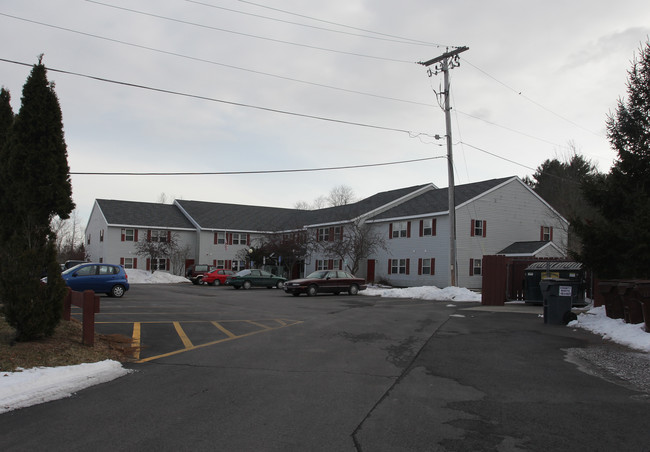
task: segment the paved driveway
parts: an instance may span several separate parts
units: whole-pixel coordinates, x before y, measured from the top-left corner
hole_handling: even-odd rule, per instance
[[[101,329],[129,334],[139,323],[143,362],[129,365],[135,372],[115,381],[79,392],[76,396],[0,415],[0,434],[3,450],[129,451],[194,450],[261,451],[450,451],[483,450],[516,451],[649,450],[650,432],[646,427],[650,406],[649,395],[641,385],[621,379],[588,358],[596,352],[603,356],[631,356],[635,363],[645,360],[582,330],[545,325],[536,312],[499,312],[467,309],[478,305],[344,296],[290,297],[277,290],[236,291],[226,287],[176,286],[134,286],[123,299],[102,298]]]

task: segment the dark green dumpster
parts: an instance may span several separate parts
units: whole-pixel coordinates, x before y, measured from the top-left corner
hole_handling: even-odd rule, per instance
[[[554,325],[566,325],[573,320],[577,319],[576,314],[571,311],[573,305],[579,297],[579,293],[581,289],[581,283],[578,281],[574,281],[563,279],[547,279],[540,282],[540,287],[543,299],[543,303],[544,323]]]
[[[546,260],[548,261],[541,261],[530,264],[524,271],[525,293],[525,299],[526,303],[535,304],[543,304],[543,297],[540,288],[540,281],[548,279],[562,279],[580,283],[580,290],[576,292],[578,296],[573,298],[574,306],[582,306],[586,305],[585,293],[586,283],[586,274],[582,264],[576,262],[554,261]]]

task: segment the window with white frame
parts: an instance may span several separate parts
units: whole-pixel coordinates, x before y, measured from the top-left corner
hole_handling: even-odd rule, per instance
[[[422,236],[432,236],[433,234],[433,219],[426,219],[422,220]]]
[[[470,259],[470,263],[471,275],[475,276],[482,275],[482,259]]]
[[[133,269],[134,267],[134,258],[124,258],[124,262],[123,267],[126,269]]]
[[[151,241],[154,242],[167,242],[168,236],[168,231],[160,230],[152,230],[151,233]]]
[[[226,242],[226,233],[224,232],[217,232],[216,235],[215,240],[215,244],[225,244]]]
[[[158,270],[163,271],[167,270],[166,269],[166,259],[162,258],[164,259],[151,259],[151,270],[154,271]]]
[[[225,267],[225,260],[216,260],[216,268],[219,269],[224,269]]]
[[[486,237],[486,221],[484,220],[472,220],[471,233],[472,236],[481,237]]]
[[[328,268],[328,260],[316,260],[316,270],[327,270]]]
[[[233,260],[232,263],[232,270],[236,272],[241,270],[245,269],[246,265],[245,266],[245,261],[241,261]]]
[[[408,223],[407,221],[403,221],[401,222],[396,222],[392,223],[392,238],[408,237]]]
[[[328,227],[324,228],[318,228],[317,235],[317,241],[330,241],[329,230],[331,229]]]
[[[332,240],[341,240],[342,238],[342,227],[340,226],[335,226],[334,229],[334,238],[333,236]]]
[[[246,245],[247,241],[247,237],[245,233],[233,233],[232,236],[232,244],[235,245]]]
[[[551,241],[552,239],[552,227],[544,226],[542,226],[541,231],[541,240],[544,241]]]
[[[131,242],[135,241],[135,229],[122,229],[121,233],[122,235],[122,241],[131,241]]]
[[[423,258],[422,261],[421,274],[426,275],[433,275],[435,270],[434,269],[432,264],[436,261],[433,259],[427,258]]]
[[[391,262],[391,274],[406,274],[407,272],[407,259],[392,259]]]

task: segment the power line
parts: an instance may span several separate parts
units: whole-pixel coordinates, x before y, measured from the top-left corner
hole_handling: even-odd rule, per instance
[[[462,60],[486,76],[490,78],[506,88],[507,89],[515,93],[528,101],[533,104],[549,113],[575,126],[596,136],[600,137],[600,135],[565,117],[559,114],[543,105],[539,103],[527,96],[521,91],[514,88],[499,80],[495,77],[473,64],[465,58]]]
[[[408,39],[409,38],[396,37],[390,38],[378,36],[372,36],[328,28],[280,19],[229,8],[218,6],[195,0],[184,0],[187,2],[207,7],[231,12],[244,15],[292,25],[314,29],[334,33],[347,35],[351,36],[397,43],[411,45],[441,47],[441,44],[429,43]],[[377,32],[366,31],[372,33],[388,36]],[[335,24],[338,26],[349,27],[339,24]]]
[[[411,61],[390,58],[343,51],[316,46],[288,41],[265,37],[237,31],[191,22],[137,10],[99,2],[94,0],[86,0],[87,2],[99,5],[133,13],[180,23],[226,33],[278,43],[290,45],[328,52],[358,57],[394,62],[412,64]]]
[[[533,171],[537,171],[537,169],[523,164],[507,158],[500,156],[499,155],[473,145],[466,142],[460,141],[459,143],[489,155],[494,157],[522,167]]]
[[[269,6],[244,0],[236,0],[242,3],[249,4],[258,7],[294,16],[316,21],[327,24],[334,25],[354,30],[376,34],[376,35],[394,38],[401,39],[413,42],[428,45],[432,44],[427,42],[393,35],[356,27],[346,25],[301,14],[296,13],[289,11],[271,7]],[[437,47],[441,47],[458,48],[455,46],[443,45],[439,44],[433,44]]]
[[[436,157],[430,157],[392,162],[331,167],[292,169],[268,170],[236,171],[202,172],[70,172],[71,175],[114,176],[187,176],[210,175],[237,175],[260,174],[290,173],[327,171],[386,166],[418,162],[444,158],[444,156],[438,156]]]
[[[422,136],[428,136],[435,139],[439,135],[432,135],[421,132],[415,132],[404,129],[393,128],[369,124],[306,114],[272,108],[208,97],[206,96],[196,95],[138,84],[120,81],[69,71],[46,67],[47,70],[63,74],[76,76],[113,84],[173,95],[220,103],[275,113],[335,123],[388,131],[399,132],[408,134],[412,138]],[[30,67],[32,67],[32,64],[0,58],[0,61]]]
[[[141,45],[93,34],[32,20],[10,15],[0,12],[0,16],[3,16],[59,30],[107,41],[140,49],[172,56],[208,64],[270,77],[293,82],[360,95],[370,97],[423,106],[431,107],[432,105],[427,103],[416,101],[402,99],[349,89],[289,77],[237,66],[206,59],[190,56],[178,53]]]

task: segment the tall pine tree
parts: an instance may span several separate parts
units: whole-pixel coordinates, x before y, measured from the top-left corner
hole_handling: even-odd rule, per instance
[[[0,204],[0,297],[4,304],[4,312],[7,322],[16,329],[16,339],[23,341],[51,335],[60,321],[65,287],[60,275],[60,269],[56,261],[55,238],[50,226],[53,216],[68,218],[74,207],[60,105],[52,83],[48,82],[46,69],[41,58],[33,68],[23,88],[20,111],[15,116],[3,146],[0,173],[3,187],[2,200]],[[48,276],[48,285],[41,284],[39,280],[45,270]]]
[[[609,116],[607,121],[608,139],[618,155],[608,175],[588,178],[583,185],[583,191],[588,202],[594,206],[600,215],[592,221],[583,220],[575,223],[575,227],[582,240],[583,246],[578,258],[602,278],[650,278],[650,191],[650,41],[640,48],[640,57],[634,60],[632,67],[628,72],[627,99],[619,100],[615,113]]]

